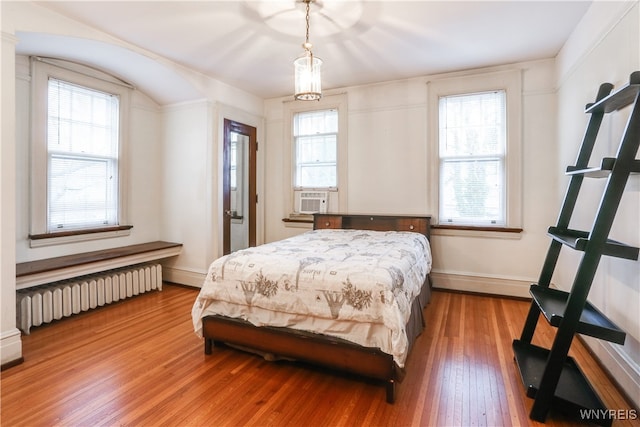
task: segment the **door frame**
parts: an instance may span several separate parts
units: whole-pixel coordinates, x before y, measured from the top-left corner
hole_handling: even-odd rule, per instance
[[[256,246],[256,205],[258,201],[257,196],[257,186],[256,182],[257,176],[256,170],[257,146],[257,131],[255,127],[224,118],[224,125],[223,150],[223,209],[222,213],[223,221],[223,255],[229,254],[231,250],[231,213],[230,163],[231,147],[231,133],[233,132],[248,136],[249,140],[248,155],[248,198],[249,202],[247,207],[248,217],[248,242],[250,247]]]

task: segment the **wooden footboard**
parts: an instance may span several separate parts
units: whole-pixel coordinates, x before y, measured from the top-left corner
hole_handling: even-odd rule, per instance
[[[291,358],[384,381],[386,385],[386,400],[390,403],[395,402],[395,383],[402,380],[402,373],[393,360],[392,356],[374,348],[364,347],[339,339],[285,328],[269,327],[257,327],[243,320],[230,318],[222,316],[208,316],[203,319],[203,334],[205,338],[205,354],[211,354],[216,341],[242,346],[279,357]]]

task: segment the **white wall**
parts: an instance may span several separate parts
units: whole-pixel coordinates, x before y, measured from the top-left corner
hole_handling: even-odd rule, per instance
[[[222,255],[223,212],[222,181],[219,177],[223,166],[223,123],[225,118],[257,128],[257,137],[260,142],[263,132],[262,118],[253,112],[256,106],[249,104],[240,109],[225,103],[202,100],[165,107],[162,122],[164,161],[162,184],[163,198],[162,205],[163,219],[162,232],[163,240],[180,242],[184,244],[182,253],[178,258],[166,261],[163,272],[168,281],[200,287],[210,263]],[[263,242],[262,204],[258,203],[256,211],[256,239],[258,244]],[[262,195],[262,154],[259,150],[257,158],[257,192]]]
[[[212,261],[217,244],[214,232],[217,222],[215,211],[214,189],[219,171],[214,140],[215,131],[213,125],[214,106],[209,101],[202,100],[173,106],[165,108],[162,121],[163,145],[165,164],[161,185],[165,196],[162,203],[163,221],[162,227],[164,239],[183,243],[183,250],[179,259],[168,261],[170,279],[183,283],[200,284],[208,264]]]
[[[249,93],[160,59],[149,62],[150,54],[85,25],[65,18],[33,3],[2,3],[2,147],[0,163],[2,174],[0,216],[2,300],[0,342],[3,364],[19,359],[22,355],[20,333],[15,326],[15,263],[156,240],[168,240],[184,243],[184,252],[165,266],[166,279],[196,286],[201,285],[209,263],[221,253],[222,237],[219,218],[222,213],[220,169],[222,148],[222,121],[227,118],[256,127],[258,138],[262,135],[262,100]],[[30,54],[70,59],[110,72],[122,67],[122,56],[132,61],[126,72],[130,84],[143,83],[149,93],[135,90],[132,97],[130,125],[124,165],[128,177],[126,185],[128,222],[134,226],[129,236],[37,248],[29,247],[29,186],[30,70],[27,56],[15,55],[21,39],[17,35],[42,41]],[[171,105],[161,105],[157,101],[176,88],[184,88],[180,93],[189,95],[192,99]],[[165,80],[157,81],[158,76],[166,76]],[[259,233],[263,222],[258,218]]]
[[[628,83],[630,73],[640,70],[640,6],[638,1],[622,3],[595,2],[562,50],[557,60],[558,88],[558,145],[555,151],[560,163],[556,173],[560,175],[564,166],[574,164],[589,116],[584,113],[584,105],[594,101],[599,85],[607,81],[615,85],[614,90]],[[640,262],[607,257],[602,257],[589,297],[590,301],[628,333],[624,347],[585,337],[590,346],[637,406],[640,406]],[[610,237],[636,247],[640,247],[640,174],[630,176]],[[629,108],[605,116],[594,151],[591,164],[596,165],[602,156],[615,157],[630,110]],[[571,228],[590,230],[601,198],[605,180],[587,180],[583,184]],[[568,290],[572,285],[575,272],[580,261],[580,253],[568,250],[562,252],[553,280],[558,287]],[[563,191],[568,183],[568,178],[562,177],[559,183]],[[561,204],[562,192],[555,204]]]
[[[555,106],[554,61],[547,60],[454,74],[460,76],[514,68],[521,71],[523,82],[523,159],[522,163],[524,202],[523,233],[456,232],[434,231],[432,241],[434,257],[434,282],[439,287],[528,297],[528,286],[537,280],[539,269],[547,247],[546,230],[556,215],[555,209],[549,209],[557,200],[549,188],[555,188],[557,177],[553,172],[557,169],[555,156],[548,156],[554,150],[555,132]],[[429,179],[436,164],[429,157],[433,142],[429,138],[427,83],[433,76],[344,89],[348,98],[348,212],[354,213],[437,214],[431,195],[434,188]],[[266,241],[272,241],[305,231],[299,227],[290,227],[281,221],[290,214],[283,205],[283,194],[289,190],[282,173],[286,150],[287,131],[284,127],[283,99],[272,99],[265,102],[266,128],[266,168],[269,172],[266,176]]]
[[[0,356],[2,365],[22,358],[22,350],[20,336],[20,331],[16,328],[15,291],[15,256],[16,184],[16,130],[15,121],[16,117],[15,62],[15,47],[16,39],[12,35],[2,32],[1,69],[1,82],[0,86],[1,104],[0,178],[0,299],[2,306],[0,313]]]
[[[17,55],[16,60],[16,142],[16,176],[17,210],[19,214],[16,220],[16,263],[51,257],[159,240],[161,232],[160,227],[160,213],[162,165],[159,106],[140,91],[133,91],[131,100],[129,128],[121,165],[126,177],[126,195],[127,223],[134,226],[129,236],[50,246],[31,248],[28,236],[30,231],[29,217],[30,153],[30,139],[31,77],[28,57]]]

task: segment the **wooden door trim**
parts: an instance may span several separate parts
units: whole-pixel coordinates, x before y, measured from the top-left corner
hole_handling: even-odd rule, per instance
[[[231,218],[224,213],[230,209],[230,182],[229,178],[230,174],[230,133],[233,132],[249,136],[249,148],[248,198],[249,202],[247,207],[248,211],[249,221],[248,242],[250,247],[256,245],[256,225],[257,181],[257,132],[255,127],[224,118],[223,168],[223,250],[224,254],[230,253],[230,234]]]

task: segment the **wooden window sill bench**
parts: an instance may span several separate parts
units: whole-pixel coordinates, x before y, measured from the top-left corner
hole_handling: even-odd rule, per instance
[[[16,289],[22,289],[85,275],[179,255],[182,249],[182,244],[162,241],[157,241],[146,243],[138,244],[115,248],[82,253],[33,261],[25,262],[16,264]]]

